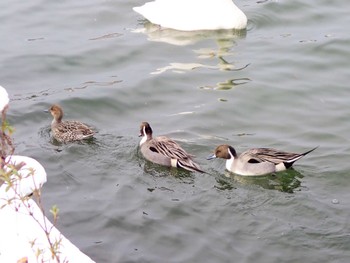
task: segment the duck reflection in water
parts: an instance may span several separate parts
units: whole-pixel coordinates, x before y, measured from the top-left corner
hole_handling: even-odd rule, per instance
[[[189,171],[183,169],[179,169],[172,167],[167,167],[158,165],[146,160],[145,161],[143,165],[143,170],[145,174],[150,175],[156,178],[165,177],[166,177],[170,176],[178,179],[186,183],[194,183],[195,175]]]
[[[263,176],[255,177],[243,176],[237,175],[227,171],[225,171],[224,175],[221,175],[216,178],[218,184],[217,188],[222,190],[226,190],[236,188],[236,184],[245,185],[255,185],[261,187],[265,189],[276,190],[283,192],[292,193],[297,190],[301,188],[301,183],[300,179],[304,177],[301,173],[292,168],[285,171],[270,174]]]

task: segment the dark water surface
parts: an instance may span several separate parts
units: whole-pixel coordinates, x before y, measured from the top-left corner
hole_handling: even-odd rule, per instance
[[[349,13],[350,3],[344,0],[326,1],[235,1],[249,18],[247,32],[239,34],[230,31],[188,33],[184,34],[170,30],[156,30],[131,10],[133,6],[141,5],[144,1],[28,1],[5,1],[0,2],[1,37],[0,52],[0,84],[8,90],[11,98],[9,120],[15,128],[16,154],[32,156],[42,163],[48,174],[48,181],[44,187],[44,199],[47,210],[56,203],[60,210],[59,229],[85,253],[98,262],[350,262],[350,172],[349,119],[350,113],[349,76],[350,60]],[[225,174],[223,160],[205,161],[217,144],[230,143],[240,151],[253,147],[273,147],[289,151],[302,152],[319,145],[318,149],[297,163],[294,170],[259,178],[247,178]],[[196,159],[208,175],[172,170],[147,163],[138,153],[139,125],[144,120],[150,121],[155,134],[172,136],[187,150],[196,155]],[[94,139],[86,142],[61,145],[50,138],[50,116],[42,111],[54,103],[62,104],[67,119],[77,119],[96,127],[98,133]]]

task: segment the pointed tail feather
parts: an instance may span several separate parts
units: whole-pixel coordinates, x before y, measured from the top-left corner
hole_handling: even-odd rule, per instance
[[[195,164],[197,163],[192,162],[189,164],[184,163],[180,160],[178,160],[177,165],[178,163],[178,167],[180,167],[186,170],[194,172],[197,171],[195,172],[205,173],[204,171],[200,169],[199,165]]]
[[[301,154],[303,156],[304,156],[318,148],[320,146],[316,146],[316,147],[308,151]]]
[[[289,168],[293,165],[293,163],[306,155],[310,153],[319,147],[320,146],[316,146],[316,147],[303,153],[298,155],[294,158],[285,162],[284,163],[285,166],[287,170]]]

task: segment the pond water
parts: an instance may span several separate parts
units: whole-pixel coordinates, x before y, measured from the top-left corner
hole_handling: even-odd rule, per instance
[[[229,31],[182,33],[170,30],[160,30],[145,22],[131,7],[145,3],[141,0],[121,1],[4,1],[0,3],[1,36],[0,53],[0,84],[8,90],[11,100],[8,119],[15,128],[14,138],[17,154],[34,157],[44,166],[48,174],[48,181],[42,190],[46,209],[56,204],[60,210],[58,226],[62,233],[96,262],[349,262],[350,256],[350,173],[349,118],[350,114],[349,71],[350,65],[349,2],[345,0],[275,1],[235,1],[249,18],[247,31],[239,33]],[[240,152],[252,147],[272,147],[287,151],[302,152],[319,145],[318,149],[296,163],[294,170],[258,178],[251,178],[229,175],[222,160],[207,161],[206,157],[220,144],[230,144]],[[196,155],[196,160],[208,174],[171,170],[146,162],[138,152],[139,126],[142,121],[149,121],[156,135],[166,135],[175,139],[188,151]],[[51,116],[43,112],[53,103],[62,104],[66,119],[78,119],[96,128],[99,132],[92,141],[62,145],[50,138]]]

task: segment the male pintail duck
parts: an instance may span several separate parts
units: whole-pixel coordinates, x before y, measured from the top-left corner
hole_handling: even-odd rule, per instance
[[[208,157],[208,160],[216,158],[221,158],[226,159],[226,169],[231,172],[241,175],[246,176],[256,176],[265,175],[271,173],[285,170],[291,167],[293,163],[314,150],[318,147],[316,147],[306,152],[300,154],[280,151],[274,149],[268,148],[256,148],[250,149],[238,155],[233,147],[228,145],[219,145],[216,149],[214,154]]]
[[[195,171],[199,172],[204,173],[201,169],[198,164],[193,161],[194,156],[189,154],[177,143],[171,139],[164,136],[160,136],[155,138],[152,137],[153,130],[148,122],[142,122],[140,126],[140,133],[139,137],[142,137],[140,144],[141,152],[145,159],[157,164],[170,167],[180,167],[189,171]]]
[[[95,132],[91,128],[84,124],[78,121],[62,121],[63,116],[63,112],[62,108],[58,105],[53,105],[49,110],[52,116],[53,116],[53,120],[51,124],[51,128],[54,138],[58,141],[64,143],[81,140],[91,138]]]
[[[134,7],[133,10],[141,15],[154,24],[167,28],[183,31],[208,30],[231,29],[244,29],[247,25],[247,16],[230,0],[155,0],[138,7]]]

